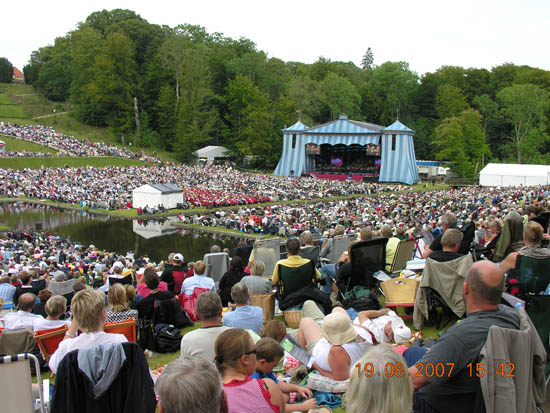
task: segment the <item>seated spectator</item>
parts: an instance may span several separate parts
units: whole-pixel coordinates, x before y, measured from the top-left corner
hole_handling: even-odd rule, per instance
[[[263,379],[267,378],[274,381],[279,387],[284,396],[285,403],[290,403],[290,392],[296,392],[300,397],[306,401],[299,403],[287,404],[287,411],[307,411],[317,407],[316,401],[313,397],[311,390],[309,388],[300,386],[282,381],[279,381],[273,373],[274,368],[284,356],[284,350],[276,340],[269,337],[259,339],[256,345],[256,369],[250,378]]]
[[[45,309],[46,302],[51,298],[52,294],[49,290],[43,290],[39,291],[38,296],[38,300],[41,302],[36,302],[33,308],[33,313],[45,317],[47,316]]]
[[[231,290],[234,285],[240,281],[245,276],[243,263],[240,257],[236,256],[231,259],[230,263],[230,267],[229,271],[224,274],[220,280],[218,290],[223,306],[226,307],[231,298]]]
[[[272,291],[271,283],[268,279],[263,277],[265,265],[262,261],[255,261],[250,269],[250,275],[244,276],[240,281],[252,289],[252,294],[263,294],[268,293]]]
[[[65,355],[74,350],[98,346],[102,344],[119,343],[127,342],[126,338],[123,334],[105,333],[103,330],[107,315],[105,305],[104,293],[100,291],[91,289],[86,289],[78,292],[74,297],[72,304],[73,320],[70,327],[58,348],[49,360],[49,366],[52,372],[56,373],[59,364]],[[76,335],[79,329],[83,332],[77,337]]]
[[[201,328],[189,332],[184,335],[181,342],[181,355],[196,356],[201,357],[209,361],[213,361],[215,355],[214,346],[217,336],[230,327],[222,326],[222,315],[223,309],[219,296],[214,292],[205,292],[198,297],[196,303],[196,307],[201,323]]]
[[[183,356],[167,365],[155,383],[155,389],[159,399],[159,413],[174,413],[178,412],[195,413],[227,413],[227,405],[224,397],[219,373],[211,362],[198,357]]]
[[[443,215],[440,220],[442,233],[435,237],[431,244],[428,246],[426,245],[424,250],[423,257],[428,258],[433,251],[442,251],[441,239],[444,233],[449,229],[455,228],[457,223],[457,218],[455,214],[447,210]]]
[[[319,247],[314,245],[313,239],[311,231],[305,231],[302,235],[302,239],[304,244],[301,248],[299,254],[302,257],[311,260],[317,266],[319,260],[319,256],[320,252]]]
[[[23,270],[19,275],[19,279],[21,283],[21,286],[17,287],[13,297],[14,303],[17,303],[21,295],[27,293],[31,293],[37,296],[38,292],[35,288],[32,287],[31,283],[32,279],[31,278],[31,274]]]
[[[34,270],[31,273],[31,280],[32,278],[31,284],[33,288],[39,292],[47,287],[47,284],[46,279],[39,277],[39,275],[38,271]]]
[[[442,251],[432,251],[429,258],[439,262],[447,262],[459,258],[464,255],[458,252],[463,238],[463,234],[460,230],[454,229],[448,229],[441,238]]]
[[[174,254],[173,265],[164,269],[161,275],[160,280],[166,282],[169,291],[173,293],[179,293],[175,289],[175,283],[174,272],[179,273],[186,273],[188,270],[187,265],[188,264],[184,262],[184,258],[182,254],[176,253],[178,254]]]
[[[366,227],[361,228],[359,235],[360,235],[360,241],[364,241],[369,240],[373,238],[373,235],[371,227],[366,226]]]
[[[27,327],[33,327],[36,320],[43,320],[43,317],[32,313],[37,297],[32,293],[24,293],[19,297],[18,306],[18,312],[11,312],[5,315],[2,320],[4,328],[7,330],[21,329]]]
[[[368,347],[374,343],[372,334],[364,327],[352,324],[351,320],[343,308],[333,308],[333,312],[325,317],[320,328],[317,322],[313,318],[305,317],[300,322],[298,337],[299,344],[308,350],[312,357],[312,368],[316,370],[322,375],[338,381],[349,379],[350,367],[355,365]]]
[[[368,413],[372,412],[387,413],[409,413],[412,409],[412,399],[413,389],[411,377],[406,372],[405,360],[387,345],[378,345],[370,348],[363,357],[358,360],[358,364],[351,366],[349,387],[344,397],[346,411],[356,413]],[[389,364],[394,369],[403,369],[406,374],[388,376],[386,369]],[[359,372],[357,365],[361,368]]]
[[[124,285],[129,305],[130,309],[136,309],[136,289],[133,285],[129,284]]]
[[[151,320],[153,315],[155,301],[174,298],[174,295],[169,291],[158,291],[159,281],[159,277],[153,268],[147,268],[144,273],[143,277],[146,285],[150,291],[149,295],[141,300],[137,303],[138,317],[141,319]]]
[[[536,259],[550,258],[550,249],[541,247],[540,244],[543,237],[543,229],[541,225],[534,221],[529,221],[524,225],[523,234],[523,238],[525,246],[521,248],[518,252],[512,252],[499,264],[501,269],[505,273],[516,267],[517,256],[520,255]]]
[[[446,331],[417,364],[408,369],[415,389],[414,398],[414,411],[447,412],[484,411],[484,403],[478,376],[470,374],[468,365],[479,361],[480,353],[487,340],[489,329],[494,325],[507,329],[518,330],[520,326],[519,313],[513,308],[500,305],[501,296],[504,288],[504,276],[498,266],[486,259],[473,264],[467,272],[464,287],[464,298],[466,305],[467,317]],[[418,368],[427,364],[452,366],[452,374],[447,370],[438,377],[429,377]],[[534,361],[529,360],[529,366]]]
[[[107,312],[107,318],[106,322],[111,323],[125,321],[131,318],[138,319],[138,311],[130,308],[126,292],[126,290],[122,284],[115,284],[110,287],[107,295],[109,308]]]
[[[249,376],[254,373],[256,366],[256,351],[251,337],[244,329],[232,328],[221,333],[218,337],[215,344],[215,360],[216,366],[222,377],[222,383],[227,397],[228,409],[229,413],[249,413],[270,412],[281,413],[285,411],[285,405],[282,394],[278,386],[271,379],[253,379]]]
[[[386,271],[390,271],[397,248],[400,241],[398,237],[393,236],[393,231],[391,227],[387,225],[381,226],[381,236],[388,239],[386,246],[386,265],[385,267]]]
[[[235,284],[231,290],[231,296],[235,306],[234,310],[226,313],[223,317],[223,325],[235,328],[249,329],[258,334],[260,333],[263,325],[263,309],[259,307],[249,305],[249,291],[247,286],[244,283],[240,282]]]
[[[193,264],[194,275],[184,280],[182,285],[181,292],[187,295],[192,295],[195,288],[205,288],[211,291],[215,291],[215,283],[213,279],[204,275],[206,270],[206,264],[202,261],[198,261]]]
[[[145,282],[145,280],[144,273],[139,280],[136,286],[137,299],[136,297],[136,299],[138,302],[149,295],[151,291],[150,290]],[[160,280],[157,290],[163,292],[168,291],[168,288],[166,283]]]
[[[5,275],[1,277],[0,278],[0,298],[2,298],[3,299],[5,303],[13,302],[14,296],[16,289],[16,287],[10,284],[10,277],[6,275]]]
[[[59,320],[60,316],[64,314],[66,310],[67,301],[65,297],[61,296],[52,296],[47,302],[45,308],[47,315],[46,319],[36,319],[33,326],[34,331],[40,331],[58,328],[64,325],[71,326],[71,322],[67,320]]]

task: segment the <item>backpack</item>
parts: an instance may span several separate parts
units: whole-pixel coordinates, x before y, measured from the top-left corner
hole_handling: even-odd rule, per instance
[[[344,295],[344,300],[343,304],[345,309],[353,308],[358,312],[362,311],[371,310],[377,310],[381,308],[380,304],[376,295],[369,289],[363,286],[354,286],[351,290],[347,291]]]
[[[180,330],[172,326],[166,325],[160,328],[155,334],[156,350],[159,353],[170,353],[175,352],[180,350],[180,348],[182,337]]]

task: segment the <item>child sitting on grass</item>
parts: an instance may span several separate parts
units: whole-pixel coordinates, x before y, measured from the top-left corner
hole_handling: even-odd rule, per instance
[[[280,360],[284,355],[284,350],[277,341],[270,337],[266,337],[259,340],[256,344],[256,370],[250,377],[260,379],[268,378],[277,383],[285,399],[285,403],[293,402],[290,393],[295,392],[304,399],[309,399],[302,402],[290,404],[286,411],[307,411],[317,407],[316,402],[310,389],[278,380],[273,373],[273,370]]]

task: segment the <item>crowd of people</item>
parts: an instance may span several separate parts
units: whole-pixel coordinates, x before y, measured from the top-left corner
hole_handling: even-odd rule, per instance
[[[70,156],[89,157],[114,156],[143,161],[148,163],[161,164],[160,160],[154,157],[141,153],[134,152],[127,149],[106,144],[102,142],[92,142],[87,139],[79,140],[73,136],[67,135],[56,131],[51,127],[40,125],[22,125],[0,122],[0,134],[43,145],[47,147],[52,148]],[[39,152],[20,152],[19,156],[36,157],[41,156]]]
[[[173,182],[184,190],[184,208],[195,207],[213,207],[250,204],[254,202],[304,200],[334,196],[344,196],[353,194],[370,193],[382,187],[374,184],[318,180],[313,178],[291,179],[269,175],[247,173],[232,168],[228,165],[200,167],[181,165],[179,166],[139,166],[98,168],[94,167],[68,168],[50,168],[37,170],[23,169],[25,170],[0,169],[0,195],[11,197],[23,196],[38,199],[45,199],[63,203],[78,204],[115,209],[131,206],[133,189],[145,184]]]
[[[52,155],[51,153],[37,152],[29,152],[24,150],[22,151],[8,151],[0,152],[0,158],[16,158],[37,157],[41,158],[44,157],[51,157]]]
[[[304,301],[298,330],[288,330],[279,319],[265,323],[263,308],[250,305],[251,292],[278,287],[281,301],[292,294],[284,283],[281,267],[300,268],[310,262],[301,254],[300,240],[291,237],[286,243],[287,257],[276,264],[273,274],[266,274],[263,263],[253,255],[243,261],[236,250],[218,285],[205,273],[213,271],[208,255],[225,254],[214,246],[203,262],[187,263],[179,252],[168,255],[168,262],[158,265],[143,257],[120,256],[43,233],[9,233],[0,242],[0,299],[17,304],[17,310],[3,316],[4,329],[11,330],[28,326],[35,330],[67,325],[66,336],[47,364],[57,376],[53,407],[71,409],[80,391],[70,379],[75,373],[75,350],[85,353],[99,344],[113,362],[123,355],[133,362],[120,364],[120,369],[130,369],[134,385],[138,379],[144,388],[139,397],[129,402],[137,412],[154,410],[156,391],[160,411],[253,412],[315,411],[321,405],[338,406],[343,401],[332,393],[345,386],[344,402],[349,412],[411,412],[478,411],[484,404],[478,380],[468,372],[468,365],[478,362],[482,347],[488,342],[497,349],[501,342],[489,334],[489,327],[496,326],[506,330],[520,330],[523,335],[509,340],[530,340],[531,352],[521,354],[527,364],[532,359],[535,378],[529,385],[535,403],[542,403],[540,374],[544,369],[544,349],[535,329],[525,330],[525,311],[499,305],[504,286],[504,273],[514,267],[518,256],[549,258],[550,254],[540,243],[548,238],[538,220],[547,208],[548,188],[510,188],[496,193],[486,189],[474,188],[426,193],[380,193],[379,197],[265,208],[256,216],[283,221],[305,240],[305,249],[311,242],[311,230],[321,234],[323,250],[331,237],[357,231],[361,238],[406,236],[422,224],[440,228],[441,234],[423,248],[424,255],[442,262],[462,258],[457,252],[464,235],[456,227],[471,222],[478,224],[478,241],[485,247],[497,239],[506,239],[507,245],[500,267],[486,259],[471,265],[466,274],[463,295],[468,316],[429,347],[415,337],[397,313],[384,308],[350,312],[337,305],[328,309],[314,299]],[[181,339],[181,358],[168,365],[161,374],[150,376],[143,352],[136,352],[123,335],[103,332],[105,322],[134,318],[152,320],[159,303],[183,296],[194,299],[201,326]],[[281,378],[280,372],[299,375],[314,370],[306,388]],[[309,353],[309,361],[295,359],[290,353],[290,338]],[[456,374],[427,375],[426,365],[456,368]],[[310,280],[321,281],[324,273],[313,268]],[[234,215],[250,216],[253,211],[244,207]],[[387,375],[388,366],[402,374]],[[271,285],[260,277],[271,275]],[[498,357],[496,352],[487,354],[490,360]]]

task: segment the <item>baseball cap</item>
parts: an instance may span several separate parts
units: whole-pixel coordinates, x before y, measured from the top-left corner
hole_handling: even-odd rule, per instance
[[[176,255],[175,253],[173,260],[174,258],[174,262],[175,261],[183,262],[184,260],[184,258],[182,254],[178,253]]]

